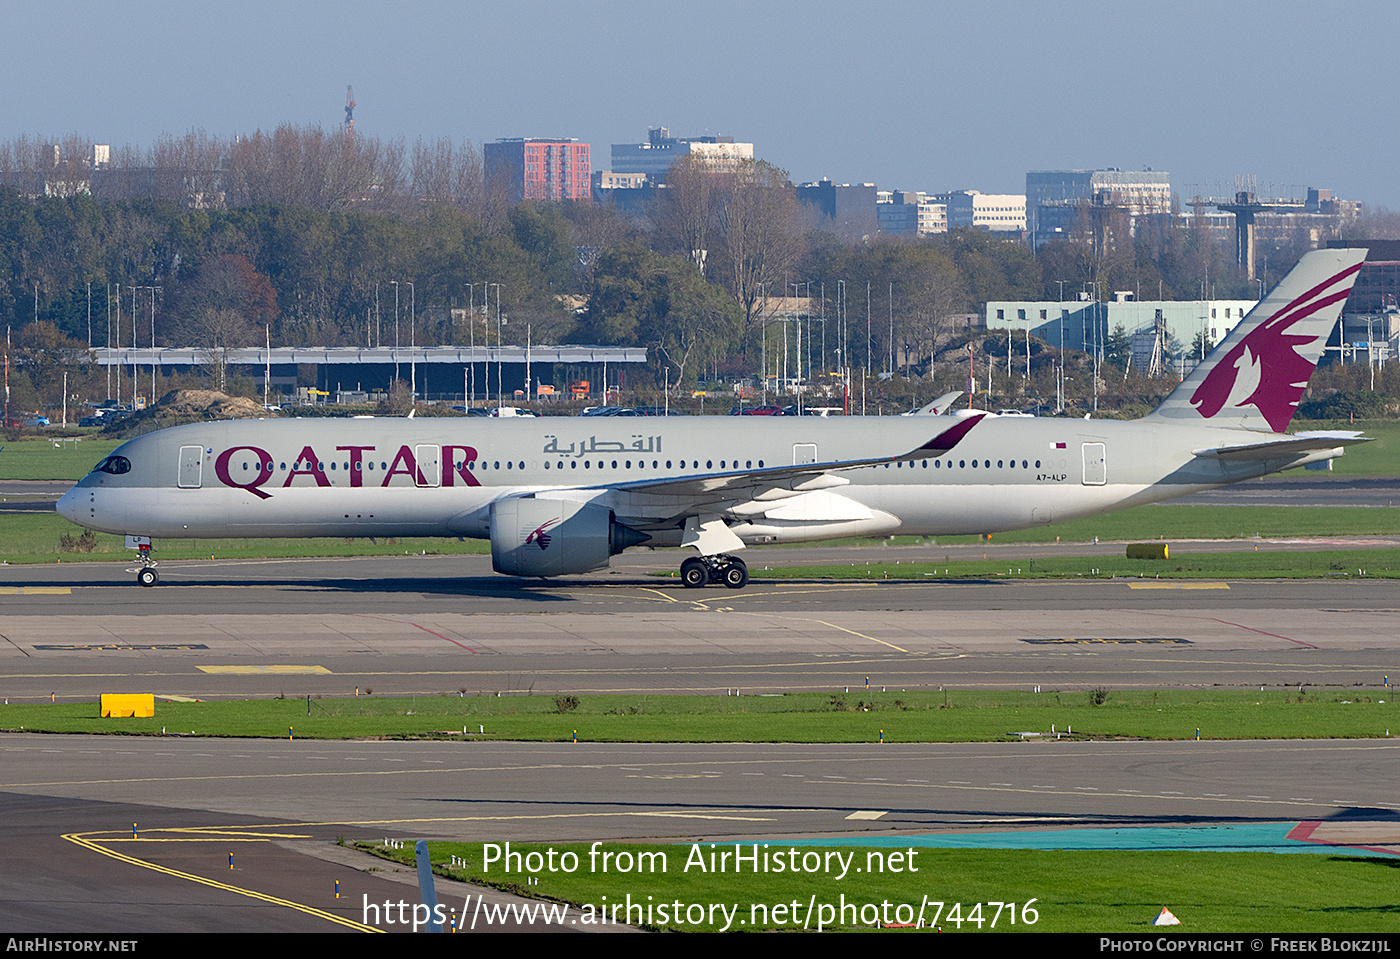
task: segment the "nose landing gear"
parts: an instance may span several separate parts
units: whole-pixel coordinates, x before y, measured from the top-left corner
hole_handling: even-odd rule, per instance
[[[712,583],[721,583],[731,589],[742,589],[750,579],[746,564],[740,558],[722,554],[712,556],[690,557],[683,562],[680,569],[680,576],[683,585],[688,588],[700,588]]]
[[[156,568],[158,564],[150,558],[151,545],[148,541],[137,544],[138,555],[141,565],[126,571],[135,573],[138,585],[145,587],[155,587],[159,582],[159,576]]]

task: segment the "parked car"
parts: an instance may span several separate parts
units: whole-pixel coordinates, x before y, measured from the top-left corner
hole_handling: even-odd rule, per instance
[[[50,425],[50,420],[46,417],[42,415],[37,415],[24,420],[23,425],[27,427],[46,427]]]

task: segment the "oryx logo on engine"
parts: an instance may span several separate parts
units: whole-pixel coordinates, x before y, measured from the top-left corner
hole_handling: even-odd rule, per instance
[[[552,537],[544,531],[559,522],[559,518],[555,518],[543,524],[530,533],[525,539],[525,546],[535,542],[542,551],[547,549],[552,541]]]

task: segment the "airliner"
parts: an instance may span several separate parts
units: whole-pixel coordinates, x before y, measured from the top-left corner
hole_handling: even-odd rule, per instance
[[[750,577],[739,553],[745,546],[844,537],[991,533],[1043,525],[1167,499],[1337,457],[1364,438],[1352,431],[1285,433],[1367,253],[1362,249],[1311,251],[1153,413],[1134,421],[996,415],[977,411],[897,417],[459,418],[261,419],[190,424],[150,433],[124,443],[58,500],[58,512],[79,526],[122,535],[140,554],[137,583],[153,587],[160,579],[150,551],[153,538],[471,536],[490,540],[494,570],[518,577],[557,577],[600,569],[628,546],[689,547],[679,575],[685,587],[743,587]]]

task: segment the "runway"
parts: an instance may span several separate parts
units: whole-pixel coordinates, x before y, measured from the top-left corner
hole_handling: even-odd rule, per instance
[[[0,736],[0,830],[19,855],[0,883],[0,923],[13,930],[77,929],[67,916],[95,917],[98,929],[354,930],[358,917],[330,893],[337,878],[356,895],[413,899],[413,890],[385,892],[385,876],[304,854],[335,852],[335,837],[490,841],[791,839],[956,830],[1307,821],[1340,846],[1394,849],[1400,812],[1393,785],[1400,740],[1247,742],[1064,742],[859,746],[318,742],[11,735]],[[490,575],[488,557],[167,563],[159,588],[139,589],[112,563],[4,568],[0,604],[0,692],[13,700],[94,700],[100,691],[141,690],[200,698],[348,693],[372,685],[376,695],[454,691],[555,692],[827,689],[864,681],[901,688],[1046,686],[1050,688],[1286,684],[1378,687],[1383,675],[1399,676],[1400,586],[1385,580],[1170,583],[1143,581],[752,583],[746,590],[686,590],[649,572],[671,566],[668,554],[639,554],[637,564],[543,586]],[[129,839],[132,821],[148,838]]]
[[[279,694],[352,695],[357,686],[391,694],[450,692],[694,692],[823,689],[865,681],[904,688],[1052,686],[1373,685],[1397,668],[1394,637],[1400,634],[1400,586],[1390,580],[1165,582],[1141,580],[833,583],[754,581],[746,590],[688,590],[630,567],[544,584],[493,576],[486,556],[335,560],[192,562],[162,565],[162,586],[142,590],[110,563],[7,568],[8,589],[0,599],[0,694],[17,700],[88,699],[117,687],[202,698]],[[646,554],[654,568],[670,566],[665,554]]]

